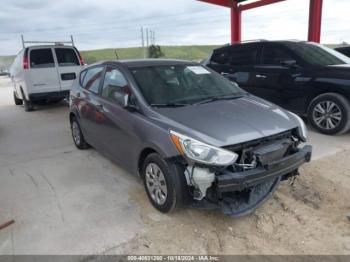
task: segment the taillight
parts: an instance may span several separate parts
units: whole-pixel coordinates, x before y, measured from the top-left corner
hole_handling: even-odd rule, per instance
[[[29,69],[29,63],[28,54],[24,54],[23,59],[23,68],[24,70]]]
[[[84,66],[82,65],[84,65],[84,61],[80,53],[78,53],[80,62],[80,65]]]

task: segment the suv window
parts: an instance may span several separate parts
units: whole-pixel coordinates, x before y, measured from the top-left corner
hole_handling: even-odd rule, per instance
[[[53,56],[51,48],[47,48],[43,49],[34,49],[30,51],[30,67],[33,68],[47,68],[54,67],[55,65]]]
[[[231,53],[231,65],[255,65],[257,60],[258,49],[256,45],[251,45],[243,44],[245,45],[237,46],[233,47]]]
[[[122,90],[127,88],[127,81],[123,75],[118,69],[110,67],[107,67],[102,91],[102,97],[116,101],[115,95],[114,97],[115,92],[122,91]]]
[[[229,50],[227,49],[221,49],[219,50],[215,50],[210,60],[210,63],[213,64],[221,64],[219,65],[229,64],[230,59]]]
[[[84,89],[88,90],[94,93],[98,93],[102,76],[103,70],[105,68],[101,67],[93,67],[95,68],[88,69],[86,73],[84,78],[83,85]]]
[[[73,49],[69,48],[55,48],[56,55],[58,63],[58,65],[62,67],[67,66],[79,66],[80,64],[79,60],[76,53]]]
[[[267,46],[263,48],[262,55],[262,64],[265,65],[276,65],[280,66],[281,64],[281,62],[289,60],[295,60],[288,52],[288,51],[284,49],[277,46]]]

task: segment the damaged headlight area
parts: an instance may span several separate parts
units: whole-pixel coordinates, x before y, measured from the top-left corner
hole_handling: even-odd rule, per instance
[[[236,162],[238,158],[237,154],[224,149],[219,148],[209,145],[187,136],[174,131],[170,131],[170,135],[173,142],[180,154],[186,157],[195,162],[208,165],[219,166],[227,166],[232,164]]]

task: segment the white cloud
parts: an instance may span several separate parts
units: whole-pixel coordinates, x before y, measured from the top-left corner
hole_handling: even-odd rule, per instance
[[[20,34],[24,34],[26,39],[53,40],[64,40],[73,34],[80,49],[88,49],[114,47],[140,46],[140,27],[145,26],[154,29],[159,44],[179,45],[184,44],[221,44],[228,43],[230,39],[229,9],[207,4],[193,0],[101,0],[97,1],[87,0],[74,1],[68,0],[53,1],[37,0],[3,0],[0,12],[0,54],[15,54],[21,49]],[[243,39],[255,39],[259,38],[270,39],[306,39],[307,33],[309,0],[287,0],[287,1],[248,11],[243,14]],[[322,41],[326,43],[345,41],[350,41],[350,34],[348,28],[350,20],[348,13],[350,9],[350,0],[325,0]]]

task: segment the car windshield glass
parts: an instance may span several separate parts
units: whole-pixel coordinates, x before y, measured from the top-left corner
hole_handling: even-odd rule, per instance
[[[350,64],[350,59],[344,55],[332,49],[322,45],[314,43],[303,43],[301,44],[287,44],[289,48],[290,48],[298,55],[307,62],[314,65],[326,66],[329,65]]]
[[[164,106],[183,106],[191,104],[195,104],[212,99],[215,101],[221,98],[224,99],[232,98],[242,96],[244,93],[237,85],[216,73],[214,73],[199,65],[175,65],[173,66],[155,66],[131,68],[131,71],[144,97],[149,104],[155,106],[159,105]]]

